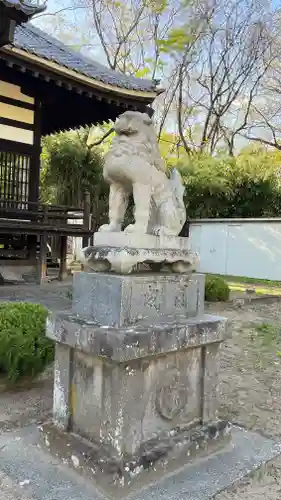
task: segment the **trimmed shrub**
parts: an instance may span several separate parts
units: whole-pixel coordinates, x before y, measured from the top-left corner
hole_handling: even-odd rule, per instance
[[[266,152],[262,149],[256,152],[241,152],[237,157],[230,157],[224,154],[218,154],[213,157],[206,154],[195,154],[189,157],[182,157],[177,166],[181,173],[185,187],[185,201],[189,219],[199,218],[266,217],[275,217],[279,216],[281,209],[280,153],[277,158],[274,152]]]
[[[34,377],[40,374],[49,363],[53,360],[54,352],[53,344],[45,335],[45,325],[48,312],[45,308],[40,305],[28,303],[6,302],[8,303],[0,303],[0,373],[10,381],[14,382],[24,377]]]
[[[223,301],[227,301],[229,299],[230,291],[228,284],[221,278],[216,276],[214,276],[206,275],[205,284],[205,300],[211,302]]]

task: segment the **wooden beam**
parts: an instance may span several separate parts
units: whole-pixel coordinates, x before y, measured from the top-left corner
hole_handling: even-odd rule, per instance
[[[77,225],[71,224],[63,226],[63,225],[56,226],[49,224],[44,225],[42,222],[38,223],[21,221],[4,221],[0,219],[0,234],[35,235],[40,235],[44,233],[51,235],[61,235],[78,237],[82,237],[86,235],[89,239],[91,235],[91,231],[85,231],[82,225]]]
[[[34,110],[36,105],[29,103],[16,99],[14,99],[10,97],[0,95],[0,103],[3,103],[15,106],[21,108],[25,109]]]
[[[28,257],[28,253],[26,249],[17,250],[15,249],[6,249],[0,248],[0,256],[5,258],[16,259],[25,259],[25,261]]]
[[[0,124],[5,125],[12,126],[10,127],[18,128],[26,130],[30,130],[33,131],[34,129],[34,124],[29,124],[31,123],[24,122],[17,120],[9,119],[11,118],[0,117]]]

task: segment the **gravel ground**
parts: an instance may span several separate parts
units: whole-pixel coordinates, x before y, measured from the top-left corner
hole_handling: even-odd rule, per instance
[[[25,301],[39,303],[46,306],[49,309],[55,311],[69,309],[71,306],[70,294],[72,286],[72,278],[70,278],[63,282],[55,281],[51,281],[40,286],[31,284],[27,285],[8,285],[0,286],[0,301]]]
[[[270,305],[254,302],[242,309],[225,308],[221,305],[211,306],[212,311],[228,317],[231,322],[232,338],[224,344],[222,351],[220,381],[221,415],[242,426],[275,438],[281,441],[281,406],[280,402],[281,384],[281,360],[280,356],[281,346],[281,303],[277,302]],[[277,459],[252,476],[240,482],[233,488],[216,495],[215,500],[277,500],[281,499],[281,459]],[[259,325],[266,325],[262,327],[262,331],[259,331]]]
[[[232,338],[226,342],[222,350],[220,381],[221,416],[226,417],[243,427],[254,430],[281,441],[281,406],[280,402],[281,384],[280,376],[281,372],[281,301],[270,304],[253,301],[250,305],[239,306],[217,304],[208,307],[208,311],[228,317],[230,321]],[[29,390],[10,393],[0,391],[0,431],[15,425],[23,425],[27,423],[40,421],[50,415],[52,403],[52,373],[49,369],[38,384]],[[281,458],[269,464],[249,478],[239,482],[235,487],[216,495],[215,500],[281,500]],[[39,302],[54,310],[62,310],[70,307],[69,291],[72,282],[63,284],[51,283],[40,287],[3,287],[0,291],[0,300],[30,300]],[[1,475],[0,478],[0,500],[2,500],[1,493]],[[10,500],[8,490],[5,499]]]

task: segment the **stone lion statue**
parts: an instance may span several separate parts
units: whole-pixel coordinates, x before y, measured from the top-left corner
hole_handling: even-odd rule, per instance
[[[183,200],[184,189],[180,173],[174,168],[169,179],[166,174],[164,163],[160,154],[155,130],[151,119],[147,114],[133,111],[126,111],[116,121],[114,127],[116,134],[113,140],[111,148],[105,158],[103,174],[105,179],[110,185],[109,208],[109,223],[100,227],[99,231],[120,232],[128,205],[129,195],[133,193],[135,208],[134,217],[136,221],[125,228],[125,232],[147,233],[157,235],[179,235],[186,219],[186,212]]]

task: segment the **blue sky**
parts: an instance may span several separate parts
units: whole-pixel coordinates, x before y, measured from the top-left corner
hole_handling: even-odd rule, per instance
[[[33,19],[33,23],[42,29],[59,38],[67,45],[77,50],[84,52],[83,47],[81,51],[81,46],[83,43],[83,35],[87,25],[89,26],[89,18],[85,17],[85,13],[87,12],[87,7],[84,9],[73,9],[73,0],[60,0],[59,2],[55,0],[47,0],[47,10]],[[102,63],[106,64],[104,53],[97,40],[96,47],[91,52],[87,51],[85,55],[89,55]],[[76,31],[69,29],[64,25],[69,22],[72,27],[76,25]],[[84,29],[79,30],[77,27],[79,26],[79,17],[81,17],[81,22],[80,24]],[[66,23],[60,24],[59,20],[61,15]],[[47,14],[58,13],[59,14],[55,16]],[[85,37],[89,40],[86,33]]]

